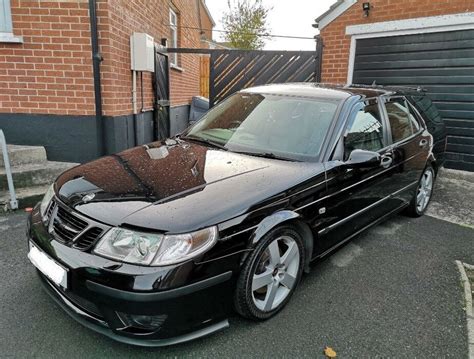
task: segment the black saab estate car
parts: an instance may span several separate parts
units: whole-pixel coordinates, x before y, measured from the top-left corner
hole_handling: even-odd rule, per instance
[[[288,303],[303,273],[308,272],[310,262],[327,254],[365,229],[402,210],[413,216],[422,216],[430,200],[436,175],[443,159],[444,145],[444,128],[436,110],[422,92],[408,89],[353,86],[327,86],[312,84],[285,84],[258,87],[240,91],[214,107],[197,123],[176,137],[140,146],[75,167],[60,175],[30,215],[28,223],[29,256],[46,290],[62,308],[81,324],[121,342],[147,346],[167,345],[194,339],[227,327],[233,309],[248,319],[263,320],[272,317]]]

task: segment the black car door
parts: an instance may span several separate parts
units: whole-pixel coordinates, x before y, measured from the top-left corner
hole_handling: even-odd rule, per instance
[[[392,143],[393,163],[393,179],[394,177],[397,192],[392,199],[401,205],[409,203],[412,198],[418,181],[426,164],[432,141],[432,136],[425,130],[423,122],[420,115],[404,97],[400,96],[395,96],[387,99],[384,104],[384,108],[389,124],[389,137]]]
[[[390,134],[384,114],[383,104],[377,98],[357,103],[352,109],[347,120],[330,161],[325,163],[327,176],[327,192],[324,204],[325,215],[320,220],[325,223],[319,223],[320,253],[333,247],[364,228],[375,220],[392,211],[395,207],[390,201],[390,196],[397,186],[393,175],[393,155],[389,138]],[[355,149],[366,150],[379,153],[381,157],[380,164],[369,168],[349,168],[345,162],[349,157],[350,153]]]

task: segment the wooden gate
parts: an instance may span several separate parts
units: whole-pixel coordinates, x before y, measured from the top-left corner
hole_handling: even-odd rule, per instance
[[[211,107],[233,93],[247,87],[274,83],[295,82],[320,82],[320,57],[317,51],[265,51],[243,50],[212,50],[210,60],[209,98]]]
[[[277,51],[255,50],[209,49],[179,48],[168,48],[167,53],[180,53],[201,55],[200,66],[200,96],[209,97],[210,107],[235,92],[248,87],[274,83],[295,82],[321,82],[321,66],[322,42],[317,40],[317,51]]]
[[[200,57],[200,96],[204,97],[209,98],[209,90],[210,68],[210,57],[205,55],[204,55]]]
[[[170,97],[169,74],[169,68],[168,57],[166,53],[162,53],[159,47],[155,52],[155,69],[153,83],[154,99],[154,137],[159,140],[164,139],[170,136]]]

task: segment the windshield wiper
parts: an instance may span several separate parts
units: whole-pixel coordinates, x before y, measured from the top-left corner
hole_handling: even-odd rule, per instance
[[[297,160],[292,159],[284,157],[278,156],[271,152],[259,152],[239,151],[231,151],[233,152],[257,157],[261,157],[265,158],[282,160],[287,161],[291,161],[296,162]]]
[[[182,139],[200,143],[204,144],[227,151],[228,149],[223,145],[207,139],[193,136],[180,136],[180,139]]]

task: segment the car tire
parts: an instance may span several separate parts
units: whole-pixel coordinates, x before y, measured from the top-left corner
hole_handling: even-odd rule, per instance
[[[422,216],[425,212],[431,199],[433,192],[436,175],[433,167],[429,163],[424,170],[422,176],[421,176],[412,199],[408,207],[407,206],[406,214],[412,217],[418,217]]]
[[[237,283],[234,298],[234,305],[237,312],[244,317],[255,320],[265,320],[275,315],[287,304],[295,290],[301,278],[304,266],[305,250],[301,234],[292,225],[283,225],[272,230],[261,239],[245,261]]]

